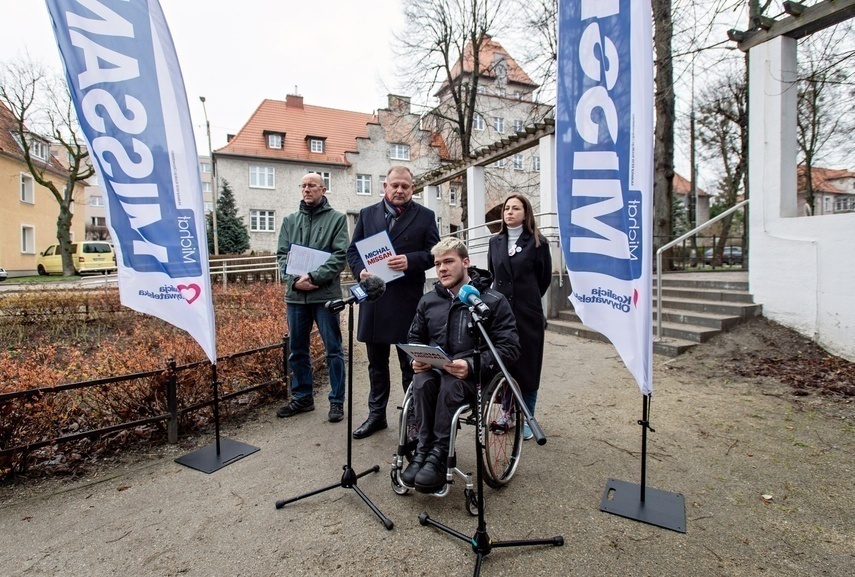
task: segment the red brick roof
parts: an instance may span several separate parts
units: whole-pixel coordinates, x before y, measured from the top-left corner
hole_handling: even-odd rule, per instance
[[[507,77],[508,83],[522,84],[534,88],[538,86],[532,80],[500,44],[488,36],[481,46],[479,57],[479,67],[482,75],[488,78],[496,78],[492,68],[494,63],[494,55],[503,55],[508,72]],[[452,79],[458,78],[461,74],[461,67],[466,75],[473,71],[474,63],[473,47],[470,42],[464,50],[463,56],[457,61],[452,69]]]
[[[822,192],[834,194],[844,194],[845,192],[833,184],[831,181],[843,178],[855,178],[855,173],[849,171],[844,169],[829,169],[817,167],[811,167],[811,175],[812,187],[815,192]],[[799,192],[804,192],[806,187],[805,178],[805,166],[800,164],[797,168],[797,187]]]
[[[356,138],[368,138],[366,124],[377,122],[377,115],[302,104],[303,98],[289,95],[286,101],[265,99],[235,137],[225,146],[217,150],[216,153],[323,163],[348,164],[345,153],[357,151]],[[283,149],[272,149],[267,146],[267,134],[271,132],[285,134]],[[324,140],[324,153],[309,153],[308,135]]]
[[[14,158],[25,164],[26,163],[22,149],[13,135],[17,129],[17,123],[11,111],[0,101],[0,153]],[[33,158],[34,163],[45,166],[48,170],[64,177],[67,177],[67,171],[56,158],[49,154],[47,163]]]
[[[672,180],[673,190],[674,194],[681,195],[688,195],[691,190],[691,182],[679,174],[675,172]],[[697,191],[698,196],[710,196],[704,190],[699,187]]]

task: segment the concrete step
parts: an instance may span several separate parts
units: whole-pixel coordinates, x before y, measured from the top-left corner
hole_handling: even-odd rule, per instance
[[[749,288],[748,282],[734,279],[732,280],[718,278],[709,280],[703,279],[679,278],[679,275],[664,275],[662,284],[664,288],[675,287],[686,287],[702,289],[727,290],[748,292]],[[653,278],[653,286],[657,287],[657,277],[654,273]]]
[[[547,326],[547,331],[551,331],[563,334],[567,334],[579,337],[602,342],[610,342],[604,335],[578,322],[574,322],[558,319],[550,319]],[[673,338],[667,338],[660,341],[654,340],[653,345],[653,353],[670,357],[675,357],[698,344],[699,343]]]
[[[713,337],[722,332],[721,329],[691,324],[668,322],[663,321],[662,326],[662,333],[663,337],[676,339],[689,342],[698,343],[706,342]],[[560,311],[558,318],[559,320],[582,325],[581,320],[573,310]],[[657,336],[658,324],[654,322],[653,327],[653,335]]]
[[[744,320],[739,316],[676,310],[674,309],[663,309],[663,322],[679,323],[702,326],[717,329],[723,331],[728,331]],[[655,307],[654,302],[653,317],[654,326],[658,319],[658,312]]]
[[[750,293],[743,291],[726,290],[716,289],[705,289],[689,287],[671,287],[663,284],[662,293],[662,298],[677,298],[716,302],[728,302],[753,303],[753,297]],[[653,292],[654,304],[658,294],[658,289],[654,287]]]
[[[709,313],[723,315],[735,316],[745,319],[760,315],[762,311],[762,305],[750,303],[701,301],[689,299],[666,297],[663,294],[662,305],[663,310],[674,309],[690,311],[702,313]]]

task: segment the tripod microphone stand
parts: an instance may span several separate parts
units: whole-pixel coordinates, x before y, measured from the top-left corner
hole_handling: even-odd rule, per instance
[[[338,487],[352,489],[379,518],[387,530],[391,530],[394,525],[368,498],[357,485],[357,480],[371,473],[377,473],[380,469],[379,464],[357,475],[352,467],[352,402],[353,380],[353,328],[354,324],[353,301],[340,301],[327,302],[327,307],[333,312],[337,312],[348,305],[348,348],[347,387],[347,461],[343,468],[344,472],[339,483],[332,484],[310,492],[289,499],[277,501],[275,505],[278,510],[290,503],[325,492]]]
[[[471,322],[469,324],[469,331],[475,341],[473,365],[474,373],[477,377],[476,435],[477,477],[477,499],[478,525],[474,536],[470,537],[432,519],[424,512],[419,515],[419,523],[424,526],[430,525],[463,541],[470,543],[477,557],[473,577],[478,577],[483,559],[495,548],[543,545],[563,546],[564,542],[563,536],[542,539],[501,541],[492,541],[488,534],[484,512],[484,480],[483,415],[482,380],[480,354],[482,338],[488,346],[498,364],[522,411],[525,415],[539,445],[543,445],[547,441],[542,431],[523,401],[521,394],[508,372],[482,324],[484,318],[470,305]]]

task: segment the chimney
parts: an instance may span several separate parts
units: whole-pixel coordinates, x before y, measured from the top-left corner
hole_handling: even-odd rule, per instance
[[[235,136],[234,134],[228,134],[226,135],[227,141],[227,143],[231,142],[232,138],[233,140]]]
[[[294,108],[303,109],[303,97],[295,94],[288,94],[286,97],[286,108]]]
[[[391,111],[403,114],[410,114],[410,97],[389,94],[387,97],[388,99],[388,107]]]

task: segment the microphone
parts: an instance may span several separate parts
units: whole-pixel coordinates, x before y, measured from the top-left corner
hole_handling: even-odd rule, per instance
[[[480,291],[471,285],[467,284],[461,287],[458,293],[459,300],[474,308],[478,314],[485,318],[489,316],[490,310],[486,304],[480,299]]]
[[[362,280],[360,283],[350,288],[351,296],[346,299],[338,299],[329,301],[325,303],[325,308],[333,312],[341,311],[347,305],[353,303],[360,303],[365,301],[372,302],[376,301],[384,294],[386,287],[385,281],[381,278],[375,275],[371,275]]]

